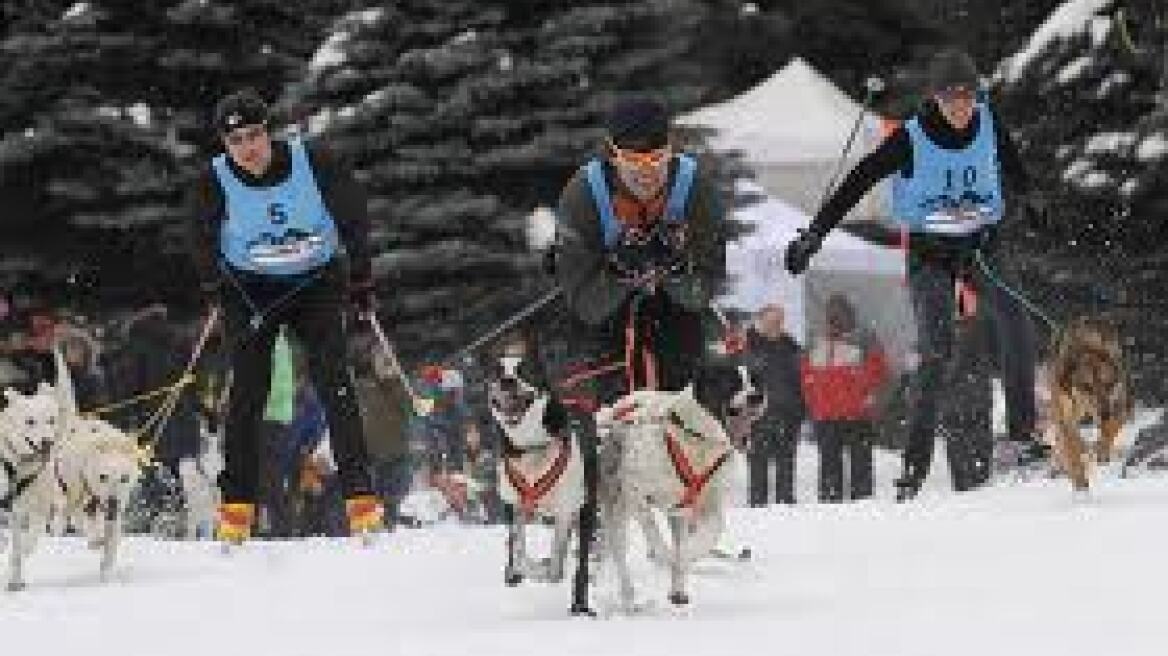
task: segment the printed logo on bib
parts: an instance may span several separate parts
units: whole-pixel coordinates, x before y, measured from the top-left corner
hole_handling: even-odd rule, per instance
[[[949,168],[944,171],[945,186],[942,193],[925,199],[920,206],[927,212],[929,220],[969,221],[980,220],[984,215],[993,213],[992,203],[993,199],[991,194],[978,194],[978,171],[976,166],[967,166],[959,170]]]
[[[311,233],[293,229],[279,234],[265,231],[246,244],[249,257],[254,264],[263,268],[311,263],[327,248],[327,240],[318,233]]]

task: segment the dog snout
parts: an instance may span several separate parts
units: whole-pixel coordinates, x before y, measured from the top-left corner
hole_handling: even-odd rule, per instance
[[[518,394],[520,387],[518,379],[512,376],[508,376],[501,379],[498,384],[500,391],[506,394]]]
[[[763,393],[756,391],[747,394],[746,401],[748,405],[757,407],[763,404],[765,397]]]

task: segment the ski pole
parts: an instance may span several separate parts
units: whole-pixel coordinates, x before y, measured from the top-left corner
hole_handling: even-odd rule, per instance
[[[494,339],[507,330],[527,318],[559,296],[563,293],[562,287],[556,285],[546,293],[494,328],[471,343],[453,354],[445,361],[461,360],[484,344]]]
[[[393,347],[374,312],[368,312],[366,316],[390,365],[410,399],[416,413],[420,416],[428,416],[433,410],[435,402],[431,399],[420,397],[416,392],[401,364]]]

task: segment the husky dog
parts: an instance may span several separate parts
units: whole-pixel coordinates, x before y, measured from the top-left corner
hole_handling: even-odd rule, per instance
[[[557,583],[563,580],[570,538],[575,527],[580,527],[580,550],[571,607],[573,614],[590,613],[587,595],[588,559],[592,530],[589,521],[582,521],[582,512],[588,500],[584,465],[578,437],[570,429],[566,411],[547,389],[540,389],[534,380],[528,380],[521,371],[523,355],[502,355],[488,381],[488,401],[491,413],[503,435],[503,454],[497,470],[499,495],[508,508],[507,562],[505,568],[505,583],[510,586],[518,585],[525,577]],[[550,557],[533,563],[526,555],[526,528],[532,521],[545,519],[553,523],[553,537]]]
[[[689,603],[686,581],[688,565],[696,558],[710,552],[724,527],[730,477],[726,468],[734,450],[744,448],[752,421],[760,417],[765,407],[765,396],[758,392],[745,368],[735,368],[731,376],[706,374],[694,385],[679,392],[657,391],[636,391],[596,412],[597,433],[601,440],[601,478],[605,483],[600,492],[607,548],[614,561],[620,583],[621,603],[628,609],[632,608],[634,593],[627,561],[627,533],[629,520],[636,519],[646,531],[651,556],[664,554],[672,575],[668,599],[677,606]],[[672,543],[665,544],[651,516],[653,508],[666,513]]]
[[[19,590],[25,587],[24,560],[31,554],[39,537],[53,525],[62,526],[70,520],[88,536],[92,547],[102,549],[101,574],[104,580],[112,568],[120,536],[122,515],[130,490],[138,476],[139,452],[134,442],[123,432],[103,420],[80,416],[72,392],[72,384],[61,356],[57,351],[57,387],[42,385],[33,399],[9,395],[9,405],[5,412],[20,416],[24,426],[52,426],[51,438],[49,429],[43,428],[41,434],[42,444],[52,439],[51,446],[42,449],[36,465],[11,501],[12,511],[8,590]]]
[[[1113,455],[1117,437],[1124,423],[1131,419],[1134,408],[1118,333],[1113,326],[1097,319],[1082,317],[1073,321],[1058,335],[1050,368],[1051,403],[1056,442],[1056,450],[1077,495],[1085,495],[1089,487],[1087,468],[1084,458],[1084,443],[1080,430],[1080,422],[1090,420],[1100,425],[1100,439],[1095,448],[1095,459],[1102,464],[1108,462]]]

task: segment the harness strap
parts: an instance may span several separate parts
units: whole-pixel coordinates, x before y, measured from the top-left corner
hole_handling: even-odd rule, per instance
[[[680,506],[692,509],[701,494],[713,476],[727,460],[730,454],[729,450],[723,450],[710,466],[699,473],[695,468],[679,442],[672,426],[667,426],[665,432],[666,447],[675,470],[684,486],[685,490],[680,501]]]
[[[11,509],[12,505],[31,485],[44,469],[44,464],[36,471],[24,478],[18,478],[15,464],[5,459],[0,459],[0,463],[3,467],[6,475],[9,480],[15,480],[15,483],[4,496],[0,497],[0,509],[7,510]]]
[[[532,517],[539,503],[558,482],[566,470],[571,451],[567,439],[561,439],[559,452],[542,475],[532,482],[527,479],[516,463],[516,458],[510,457],[505,459],[505,471],[509,481],[519,494],[520,507],[526,519]]]
[[[613,209],[612,198],[605,175],[603,161],[597,157],[587,163],[584,168],[585,176],[589,185],[601,224],[603,243],[606,249],[614,247],[620,239],[621,227]],[[665,221],[672,223],[684,223],[687,217],[686,209],[696,175],[697,163],[695,158],[686,154],[680,154],[676,156],[677,166],[665,209]]]

